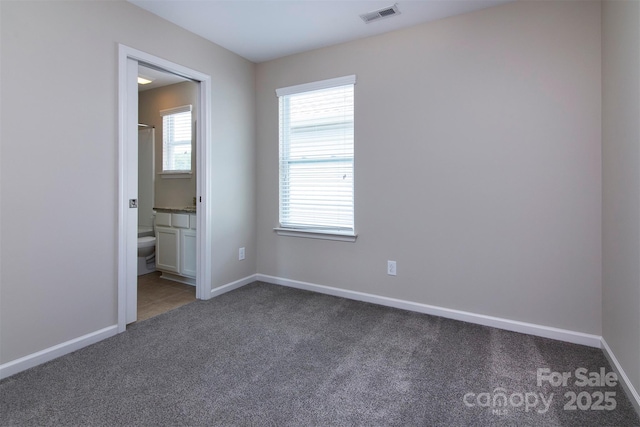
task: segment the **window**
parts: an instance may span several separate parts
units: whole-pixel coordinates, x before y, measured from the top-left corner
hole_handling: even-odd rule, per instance
[[[160,111],[163,121],[163,172],[176,173],[174,172],[191,173],[192,143],[192,105],[187,105],[179,107]]]
[[[275,229],[281,234],[355,241],[354,222],[354,95],[355,75],[340,78],[280,89],[276,91],[279,99],[280,157],[279,167],[280,175],[279,184],[280,188],[279,207],[280,228]]]

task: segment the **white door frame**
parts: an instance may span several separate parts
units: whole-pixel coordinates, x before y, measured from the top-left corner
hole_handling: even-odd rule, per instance
[[[212,239],[211,220],[211,161],[210,157],[211,137],[211,77],[207,75],[183,66],[135,49],[119,44],[119,78],[118,82],[119,128],[119,185],[118,220],[118,331],[123,332],[136,309],[133,305],[135,298],[128,297],[128,292],[137,290],[137,210],[129,209],[129,199],[137,199],[137,176],[129,172],[137,169],[137,99],[138,95],[137,80],[137,62],[143,62],[199,82],[199,101],[198,116],[196,120],[196,149],[197,173],[196,180],[197,220],[196,255],[197,259],[196,288],[196,299],[211,299],[212,272],[211,267]],[[132,149],[135,145],[135,155]]]

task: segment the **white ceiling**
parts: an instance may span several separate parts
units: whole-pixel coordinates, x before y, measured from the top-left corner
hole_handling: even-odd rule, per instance
[[[395,2],[400,10],[399,15],[365,24],[358,15],[394,5],[394,0],[127,0],[132,3],[209,40],[249,60],[257,63],[296,53],[358,39],[509,2],[515,0],[399,0]]]

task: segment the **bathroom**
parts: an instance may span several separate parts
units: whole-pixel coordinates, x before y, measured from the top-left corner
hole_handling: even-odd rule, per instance
[[[138,197],[138,320],[143,320],[196,299],[194,274],[172,268],[163,257],[194,254],[191,270],[195,270],[195,228],[196,162],[194,126],[198,103],[198,84],[175,75],[149,68],[140,65],[138,91]],[[179,163],[179,170],[166,171],[172,167],[162,158],[171,156],[163,149],[163,122],[168,123],[165,116],[177,112],[191,111],[191,143],[188,150],[181,148],[181,156],[190,156],[190,162]],[[170,221],[173,215],[175,225],[181,217],[187,219],[186,230],[172,230]],[[177,245],[186,242],[186,250],[173,250],[171,241],[166,241],[173,237]],[[189,217],[193,225],[188,227]],[[182,265],[190,264],[183,259]],[[169,249],[159,250],[158,246]]]

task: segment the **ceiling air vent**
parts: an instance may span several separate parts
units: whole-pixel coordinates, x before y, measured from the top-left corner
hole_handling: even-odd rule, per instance
[[[378,20],[394,16],[400,14],[397,4],[368,13],[360,15],[361,19],[366,23],[369,23]]]

